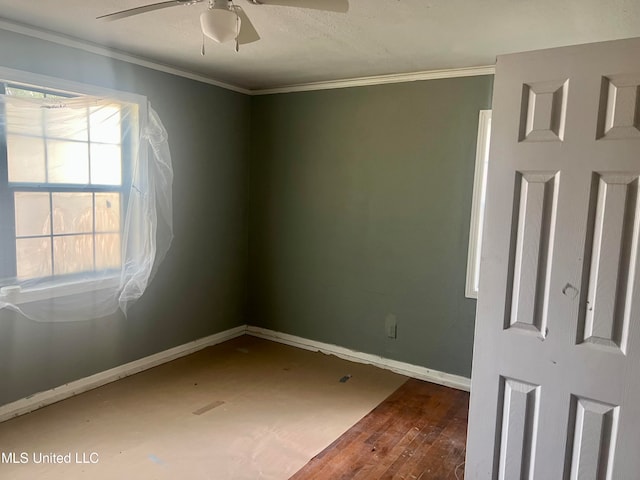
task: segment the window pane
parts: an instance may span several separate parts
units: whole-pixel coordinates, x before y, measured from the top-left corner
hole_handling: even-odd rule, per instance
[[[17,277],[21,279],[29,279],[48,276],[51,276],[51,241],[50,237],[42,237],[44,238],[21,239],[16,240]]]
[[[120,233],[116,234],[96,234],[96,270],[112,268],[119,268],[121,264],[121,246]]]
[[[68,139],[84,141],[88,140],[87,108],[82,108],[53,108],[45,109],[46,134],[48,138],[64,139]]]
[[[121,141],[121,121],[120,106],[111,105],[109,106],[97,107],[91,108],[90,119],[90,138],[91,142],[119,144]]]
[[[121,149],[120,145],[91,144],[91,183],[99,185],[121,185],[122,181],[121,174]]]
[[[37,106],[26,106],[22,107],[8,102],[5,105],[7,128],[8,133],[17,133],[31,135],[42,136],[42,109]]]
[[[16,236],[25,236],[46,235],[50,234],[50,207],[49,194],[37,192],[17,192],[14,194],[15,214]]]
[[[93,204],[92,193],[52,193],[53,211],[53,234],[86,233],[91,233],[93,230]]]
[[[46,181],[45,174],[45,166],[44,143],[41,138],[28,137],[17,135],[7,135],[7,142],[8,164],[8,178],[10,182],[30,182],[41,183]]]
[[[120,218],[120,193],[95,193],[95,228],[96,232],[119,232],[121,227]]]
[[[45,97],[45,93],[12,87],[6,87],[6,94],[12,96],[26,98],[34,98],[41,99]]]
[[[93,270],[93,239],[92,235],[70,235],[72,236],[54,237],[54,274],[57,275],[89,271]]]
[[[49,140],[47,141],[48,155],[48,179],[50,183],[88,184],[89,177],[88,162],[88,149],[86,143]]]

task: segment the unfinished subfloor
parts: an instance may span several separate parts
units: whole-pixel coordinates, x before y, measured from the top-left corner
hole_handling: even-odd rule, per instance
[[[412,380],[392,372],[247,336],[243,336],[0,424],[0,479],[116,479],[286,479],[296,474],[295,478],[412,478],[396,468],[381,468],[386,464],[398,466],[413,448],[412,455],[430,456],[431,460],[418,462],[409,475],[425,466],[423,478],[455,478],[451,467],[464,452],[467,393]],[[322,458],[343,470],[335,471],[321,465]],[[439,459],[445,441],[451,455]],[[58,464],[46,460],[62,460]]]
[[[28,454],[28,464],[0,464],[0,479],[147,479],[287,479],[406,381],[406,377],[370,366],[351,363],[334,357],[302,350],[247,336],[243,336],[58,403],[24,416],[0,424],[0,453],[15,452],[19,462],[22,451]],[[72,463],[34,463],[33,455],[70,454]],[[75,454],[89,458],[92,452],[98,453],[98,464],[77,464]],[[348,382],[339,381],[350,374]]]

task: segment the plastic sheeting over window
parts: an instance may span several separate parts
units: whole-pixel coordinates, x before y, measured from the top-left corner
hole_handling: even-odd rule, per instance
[[[75,321],[102,317],[127,308],[143,294],[172,242],[172,167],[166,132],[156,112],[149,106],[103,98],[65,95],[23,86],[0,85],[0,155],[0,308],[10,308],[36,321]]]

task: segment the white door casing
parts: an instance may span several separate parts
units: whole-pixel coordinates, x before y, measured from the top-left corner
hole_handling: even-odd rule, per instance
[[[637,258],[640,226],[640,39],[630,39],[497,57],[493,102],[493,119],[475,337],[465,479],[544,480],[640,480],[640,278]]]

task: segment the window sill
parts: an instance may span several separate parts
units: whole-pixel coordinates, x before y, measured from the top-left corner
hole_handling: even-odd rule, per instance
[[[5,286],[0,288],[0,303],[9,303],[15,305],[19,305],[62,297],[98,292],[107,289],[113,289],[119,286],[120,276],[111,276],[98,279],[71,282],[58,285],[44,285],[27,289],[23,289],[18,285]]]

